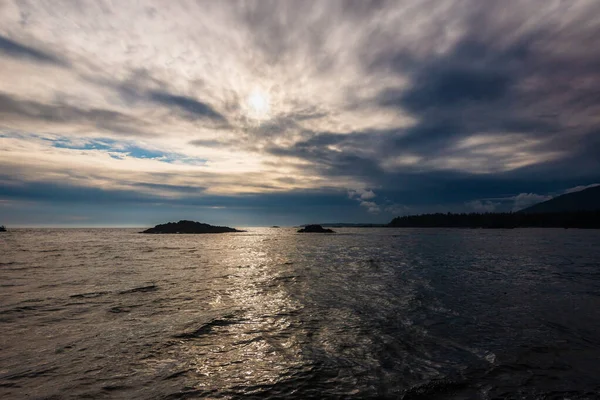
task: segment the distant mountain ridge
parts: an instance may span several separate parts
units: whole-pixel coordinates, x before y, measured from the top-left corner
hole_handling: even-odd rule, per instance
[[[596,186],[576,192],[564,194],[551,199],[520,210],[519,213],[552,213],[567,212],[590,211],[596,211],[600,210],[600,186]]]

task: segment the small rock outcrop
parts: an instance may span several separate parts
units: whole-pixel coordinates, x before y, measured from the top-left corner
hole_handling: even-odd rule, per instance
[[[303,228],[297,231],[299,233],[335,233],[334,231],[330,229],[324,228],[320,225],[308,225]]]
[[[160,234],[194,234],[217,233],[244,232],[233,228],[221,226],[213,226],[208,224],[192,221],[182,220],[178,222],[171,222],[164,224],[157,225],[153,228],[148,229],[139,233]]]

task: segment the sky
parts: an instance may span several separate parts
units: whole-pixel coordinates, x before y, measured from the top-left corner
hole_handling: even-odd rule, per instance
[[[394,216],[430,212],[512,211],[600,182],[600,2],[596,0],[552,0],[292,1],[0,0],[0,224],[19,226],[149,226],[171,220],[188,219],[235,226],[294,225],[315,222],[389,222]]]

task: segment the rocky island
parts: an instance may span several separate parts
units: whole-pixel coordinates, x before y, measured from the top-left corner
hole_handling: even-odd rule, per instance
[[[333,230],[324,228],[320,225],[308,225],[303,228],[297,231],[299,233],[335,233]]]
[[[184,220],[177,222],[171,222],[164,224],[157,225],[153,228],[148,229],[139,233],[160,234],[197,234],[218,233],[241,232],[245,232],[233,228],[221,226],[214,226],[199,222]]]

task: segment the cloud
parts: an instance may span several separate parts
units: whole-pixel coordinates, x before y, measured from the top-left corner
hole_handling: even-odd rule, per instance
[[[554,197],[550,195],[542,195],[531,193],[521,193],[513,197],[514,201],[513,211],[517,211],[535,204],[552,199]]]
[[[592,183],[594,184],[584,185],[579,185],[565,190],[564,193],[564,194],[577,192],[580,191],[594,187],[600,186],[600,183]]]
[[[368,189],[361,188],[357,189],[349,189],[348,194],[349,198],[354,199],[368,200],[376,197],[375,193],[372,190]]]
[[[588,107],[597,108],[595,100],[585,94],[588,90],[583,86],[562,86],[561,91],[555,90],[556,84],[553,80],[563,81],[569,73],[559,72],[558,65],[573,63],[582,74],[571,77],[575,80],[587,75],[591,84],[598,88],[600,81],[594,77],[592,71],[580,64],[581,54],[578,50],[567,51],[562,40],[552,42],[551,36],[560,36],[566,32],[556,33],[542,19],[533,24],[527,21],[529,9],[519,2],[514,2],[514,12],[503,22],[492,21],[495,6],[479,4],[464,15],[463,34],[444,51],[435,56],[418,59],[403,49],[398,52],[385,54],[371,66],[378,71],[390,69],[403,76],[410,76],[410,86],[396,89],[385,88],[376,99],[381,106],[410,111],[416,116],[419,122],[388,142],[386,149],[395,156],[397,152],[409,153],[408,160],[419,160],[420,167],[459,169],[474,173],[491,173],[507,171],[567,158],[573,154],[586,150],[575,143],[565,146],[568,137],[577,137],[589,143],[594,140],[594,128],[590,125],[577,127],[577,135],[570,126],[571,134],[558,134],[567,128],[550,116],[563,114],[566,109],[582,111],[568,99],[589,100]],[[505,142],[500,149],[497,144],[490,145],[484,157],[481,153],[481,146],[469,148],[459,146],[471,137],[484,137],[499,138]],[[573,15],[564,19],[567,23],[567,31],[576,36],[584,33],[575,23],[575,19],[585,17]],[[521,34],[508,39],[505,33],[517,28],[522,29]],[[410,163],[398,162],[397,167],[411,167]],[[577,170],[577,166],[564,166],[570,170]],[[558,14],[550,13],[551,18],[559,18]],[[594,65],[600,60],[592,55]]]
[[[23,129],[40,127],[37,123],[56,126],[63,126],[70,130],[83,127],[93,128],[99,131],[105,130],[114,133],[122,133],[146,136],[150,134],[141,131],[145,123],[125,113],[107,109],[84,109],[66,104],[47,104],[15,98],[0,92],[0,115],[2,119],[0,123],[0,128],[11,129]]]
[[[166,92],[158,91],[153,91],[149,93],[149,98],[153,101],[169,107],[175,107],[194,117],[201,118],[206,118],[223,121],[226,119],[221,114],[217,112],[209,105],[190,97],[175,95]]]
[[[0,35],[0,52],[8,56],[13,57],[27,59],[37,62],[53,64],[60,66],[65,66],[66,62],[49,53],[37,49],[17,42],[4,36]]]
[[[497,202],[486,201],[477,200],[465,203],[465,205],[471,210],[475,212],[481,213],[492,212],[496,211],[496,208],[501,204]]]
[[[373,191],[369,190],[361,194],[361,199],[365,200],[372,199],[377,196],[375,194]]]
[[[360,206],[366,208],[369,213],[377,214],[381,211],[381,207],[377,203],[373,201],[368,201],[377,197],[375,193],[372,190],[363,188],[356,189],[352,189],[348,190],[348,197],[359,202]]]
[[[469,65],[459,66],[449,66],[441,63],[430,70],[420,71],[413,88],[407,91],[401,91],[395,94],[395,91],[387,90],[382,93],[380,103],[385,106],[399,105],[408,110],[419,113],[438,107],[461,106],[473,102],[496,102],[508,93],[511,82],[511,77],[508,73],[482,68],[474,68]],[[454,50],[461,54],[461,50]]]
[[[359,205],[368,209],[366,210],[370,213],[374,213],[375,214],[380,212],[381,211],[379,206],[374,202],[365,201],[361,201]]]
[[[191,145],[201,147],[227,147],[228,143],[216,140],[207,140],[199,139],[197,140],[193,140],[188,143]]]
[[[400,204],[395,203],[386,198],[379,199],[376,201],[374,200],[377,196],[372,189],[359,188],[357,189],[352,189],[348,190],[348,197],[353,200],[357,201],[361,207],[366,208],[368,213],[374,214],[378,214],[382,212],[386,214],[395,216],[404,214],[410,211],[410,207]]]

